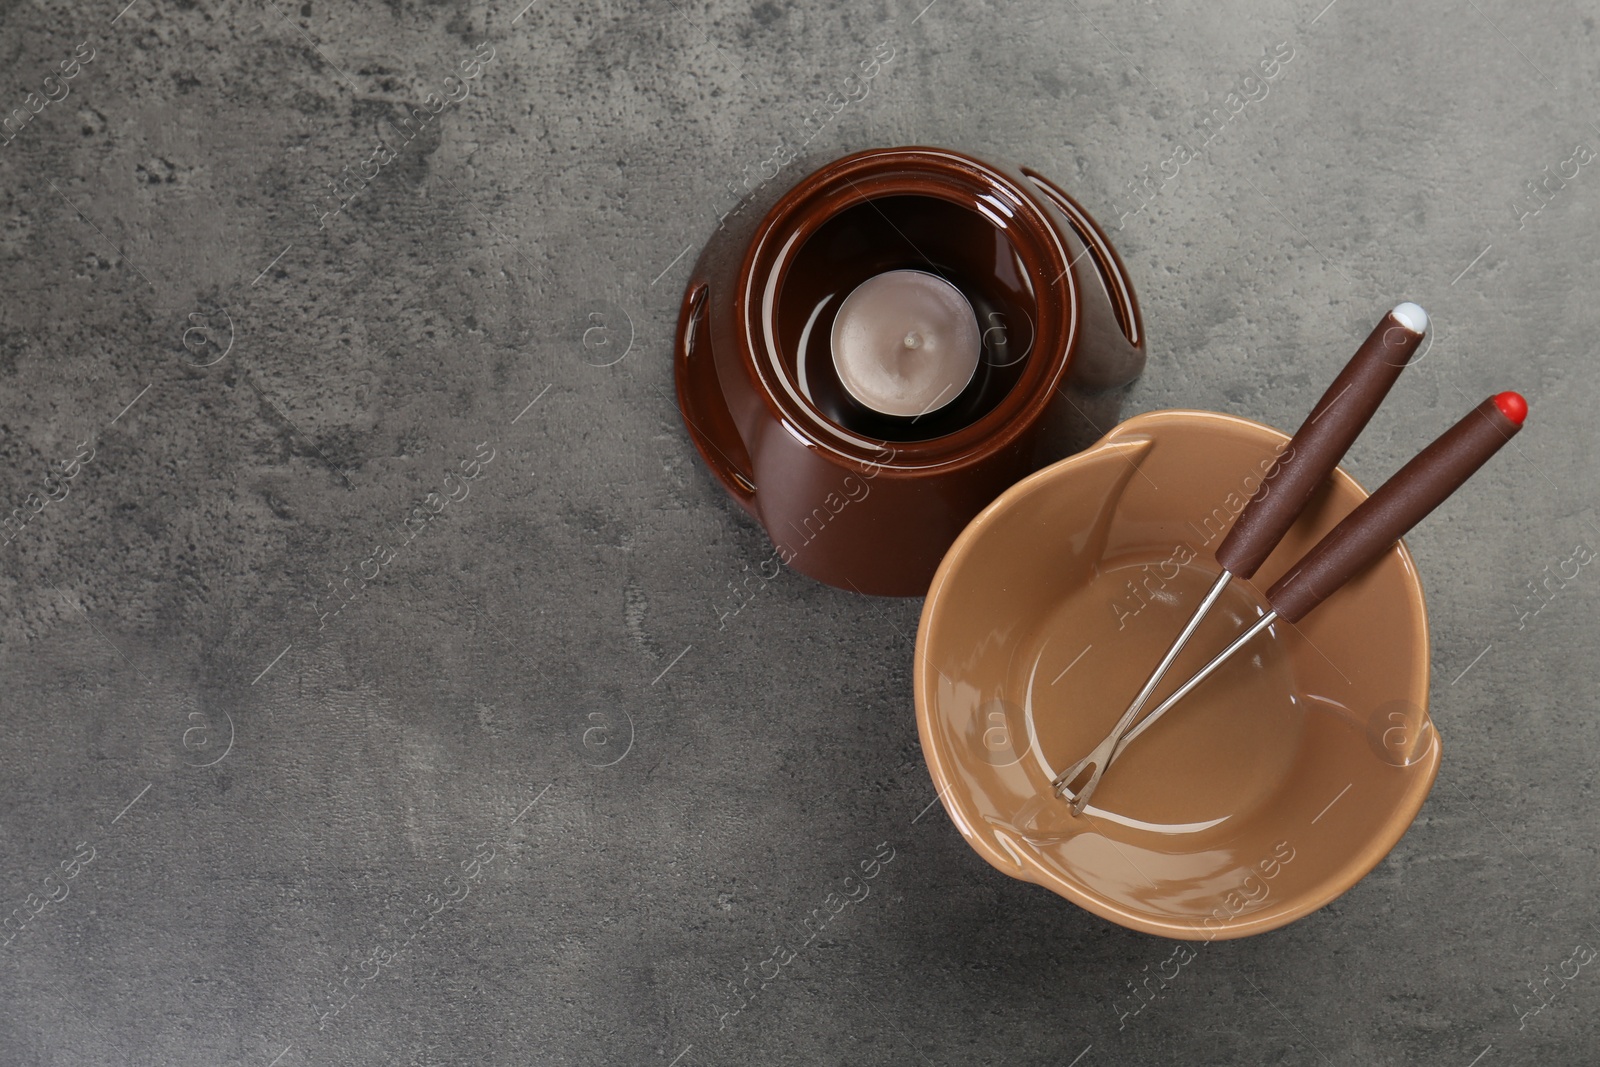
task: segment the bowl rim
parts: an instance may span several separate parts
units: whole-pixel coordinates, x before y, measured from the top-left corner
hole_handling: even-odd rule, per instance
[[[863,463],[882,463],[885,448],[893,455],[887,470],[922,474],[941,473],[974,465],[1009,446],[1043,417],[1074,362],[1083,331],[1081,285],[1061,228],[1050,213],[1060,209],[1020,171],[954,149],[911,145],[860,150],[835,160],[805,176],[778,199],[757,226],[741,258],[735,285],[734,317],[741,340],[741,363],[770,414],[811,448]],[[980,196],[999,193],[1010,203],[1012,228],[999,227],[1029,267],[1038,317],[1033,352],[1037,354],[1004,399],[974,422],[936,438],[890,442],[846,430],[801,396],[768,339],[776,304],[796,257],[815,232],[843,211],[878,199],[906,195],[940,199],[980,215],[988,211]]]
[[[934,729],[927,653],[932,625],[941,609],[946,587],[985,529],[1024,497],[1065,476],[1076,466],[1133,436],[1174,421],[1214,421],[1268,434],[1287,442],[1291,435],[1266,424],[1238,416],[1194,409],[1170,408],[1141,413],[1119,423],[1089,447],[1044,468],[1015,483],[980,512],[959,534],[937,568],[920,614],[914,654],[914,698],[919,737],[925,761],[941,804],[966,842],[995,869],[1023,881],[1038,884],[1102,918],[1139,932],[1185,940],[1227,940],[1275,930],[1322,908],[1358,883],[1390,852],[1414,821],[1436,780],[1442,756],[1442,740],[1428,708],[1431,683],[1431,640],[1424,592],[1415,560],[1402,538],[1389,551],[1398,553],[1419,624],[1413,636],[1413,654],[1421,667],[1409,698],[1419,707],[1434,736],[1423,770],[1401,795],[1386,822],[1316,890],[1288,901],[1286,906],[1230,922],[1219,930],[1205,930],[1199,921],[1163,920],[1132,910],[1076,881],[1063,876],[1043,877],[1019,865],[988,839],[972,830],[974,812],[962,810],[953,798],[953,778]],[[1369,492],[1341,466],[1331,475],[1365,499]]]

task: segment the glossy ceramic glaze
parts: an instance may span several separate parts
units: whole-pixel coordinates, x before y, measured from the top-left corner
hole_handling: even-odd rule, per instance
[[[1324,905],[1359,880],[1392,848],[1418,811],[1436,775],[1441,745],[1426,712],[1429,646],[1422,590],[1410,554],[1401,543],[1299,624],[1270,628],[1126,750],[1107,771],[1089,807],[1077,818],[1051,790],[1052,777],[1092,748],[1110,729],[1217,574],[1213,552],[1287,436],[1257,423],[1214,413],[1165,410],[1128,419],[1092,448],[1030,476],[991,503],[956,540],[934,577],[916,642],[915,695],[923,749],[939,796],[958,829],[984,858],[1007,874],[1045,886],[1105,918],[1148,933],[1191,939],[1235,938],[1279,927]],[[1251,582],[1233,582],[1156,694],[1168,693],[1265,609],[1260,593],[1366,495],[1352,479],[1338,470]]]
[[[753,213],[715,235],[694,267],[680,314],[675,370],[680,411],[702,458],[730,494],[764,525],[788,566],[833,585],[884,595],[921,595],[949,544],[972,517],[1007,486],[1070,450],[1062,442],[1075,413],[1070,389],[1103,389],[1137,377],[1144,359],[1140,314],[1125,272],[1105,236],[1070,198],[1036,174],[942,149],[905,148],[867,151],[828,164],[802,179],[756,221]],[[843,299],[866,278],[897,268],[928,271],[948,280],[972,303],[984,335],[984,357],[970,384],[955,401],[917,420],[880,415],[855,402],[839,384],[828,345],[834,316]]]

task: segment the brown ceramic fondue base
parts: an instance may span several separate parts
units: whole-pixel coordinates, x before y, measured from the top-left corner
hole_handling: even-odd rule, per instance
[[[1072,199],[1038,175],[940,148],[869,150],[829,163],[800,180],[761,214],[750,210],[717,231],[694,266],[681,309],[675,356],[678,403],[687,428],[708,468],[741,506],[762,523],[788,566],[832,585],[881,595],[922,595],[946,549],[970,519],[1006,487],[1066,453],[1080,419],[1071,390],[1102,390],[1134,379],[1144,364],[1142,324],[1131,284],[1108,239]],[[933,272],[958,287],[974,307],[984,339],[984,356],[970,386],[948,405],[915,420],[876,415],[855,404],[838,383],[828,345],[834,313],[847,295],[869,277],[898,268]]]
[[[1251,421],[1213,413],[1163,410],[1129,419],[1088,450],[1033,475],[997,498],[958,538],[934,577],[917,637],[915,685],[919,732],[934,784],[958,830],[987,861],[1007,874],[1045,886],[1106,919],[1156,935],[1205,940],[1245,936],[1279,927],[1326,904],[1363,877],[1396,843],[1419,809],[1437,773],[1441,746],[1427,714],[1429,642],[1421,585],[1409,552],[1400,543],[1299,624],[1272,627],[1116,759],[1082,817],[1051,793],[1051,779],[1104,736],[1219,570],[1212,554],[1287,436]],[[1338,470],[1252,580],[1231,587],[1156,694],[1157,701],[1265,610],[1261,593],[1367,494]]]

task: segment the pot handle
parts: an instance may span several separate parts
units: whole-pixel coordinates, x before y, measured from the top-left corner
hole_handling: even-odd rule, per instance
[[[1129,276],[1113,245],[1090,215],[1076,201],[1043,175],[1025,166],[1020,172],[1033,182],[1050,202],[1068,221],[1095,267],[1095,275],[1074,274],[1080,281],[1080,309],[1088,325],[1100,327],[1083,332],[1084,340],[1091,343],[1076,357],[1070,377],[1087,389],[1111,388],[1127,384],[1139,376],[1145,364],[1144,334],[1140,309]]]
[[[711,341],[706,324],[707,283],[702,280],[686,289],[675,350],[675,375],[680,413],[702,458],[715,477],[743,508],[753,515],[756,486],[748,472],[753,464],[726,403],[710,348]]]

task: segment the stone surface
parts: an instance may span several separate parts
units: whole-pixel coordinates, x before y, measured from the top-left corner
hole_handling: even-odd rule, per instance
[[[607,1064],[1592,1063],[1600,1026],[1600,969],[1555,979],[1597,932],[1595,573],[1575,562],[1596,545],[1595,325],[1595,20],[1581,5],[1421,4],[1400,33],[1389,8],[1369,3],[890,2],[817,6],[666,0],[637,4],[148,0],[31,4],[0,2],[1,112],[43,106],[0,150],[0,511],[33,515],[0,550],[0,915],[33,916],[0,951],[0,1060],[8,1064]],[[823,157],[897,142],[939,144],[1028,164],[1057,179],[1111,227],[1143,300],[1152,359],[1122,411],[1189,405],[1292,427],[1383,310],[1411,298],[1433,314],[1436,338],[1346,461],[1371,486],[1489,391],[1521,388],[1534,409],[1522,438],[1410,538],[1429,593],[1443,771],[1427,807],[1395,851],[1345,897],[1281,932],[1207,947],[1164,995],[1133,1016],[1130,989],[1171,951],[986,867],[936,806],[917,740],[909,685],[918,602],[866,600],[785,573],[742,607],[733,590],[771,549],[701,467],[675,412],[668,353],[687,263],[781,144]],[[732,991],[885,841],[896,857],[853,905],[738,1016]],[[464,493],[414,536],[402,525],[428,493]],[[403,129],[430,94],[466,96]],[[1248,100],[1203,146],[1197,123]],[[361,589],[338,613],[333,582]]]

